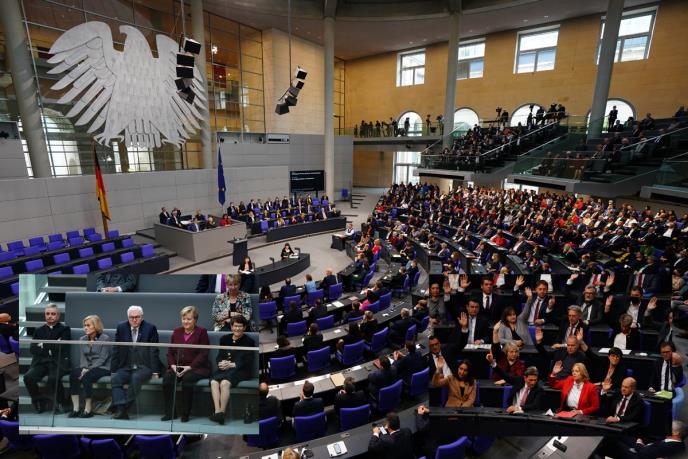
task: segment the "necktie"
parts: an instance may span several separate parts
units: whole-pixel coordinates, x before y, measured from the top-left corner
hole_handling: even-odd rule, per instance
[[[486,296],[485,299],[485,309],[488,311],[490,311],[490,296]]]
[[[541,305],[541,301],[539,298],[536,302],[533,319],[533,323],[534,322],[538,319],[539,310]]]
[[[138,329],[136,328],[132,328],[131,330],[132,338],[132,342],[137,342],[138,334]]]
[[[468,341],[469,343],[473,343],[474,339],[474,327],[475,319],[471,316],[469,316],[469,336]]]
[[[625,411],[627,400],[628,399],[624,396],[617,412],[617,417],[623,416],[623,415]]]
[[[670,381],[671,377],[670,376],[670,366],[669,364],[666,360],[663,365],[665,366],[664,374],[665,376],[664,386],[664,390],[670,391]]]
[[[526,386],[521,397],[521,399],[519,403],[519,407],[520,405],[521,407],[525,405],[529,392],[529,388]]]

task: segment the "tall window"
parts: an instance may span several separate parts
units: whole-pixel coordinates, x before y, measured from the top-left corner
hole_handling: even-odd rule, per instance
[[[620,25],[615,54],[614,62],[620,62],[647,59],[649,52],[651,37],[655,19],[656,9],[652,8],[651,10],[635,11],[629,11],[624,13]],[[603,19],[601,27],[600,40],[597,51],[597,61],[599,64],[599,57],[601,46],[601,41],[604,33],[605,23]]]
[[[480,78],[483,76],[484,59],[485,49],[485,38],[469,41],[459,45],[458,56],[457,79]]]
[[[419,178],[417,170],[420,164],[421,158],[420,152],[399,151],[395,152],[394,161],[394,183],[409,183],[416,184],[419,182]]]
[[[398,54],[398,59],[397,86],[406,86],[424,84],[425,62],[425,50],[423,49]]]
[[[627,123],[628,119],[631,117],[635,119],[635,112],[633,107],[627,102],[621,99],[608,99],[605,107],[603,125],[603,130],[607,130],[609,128],[608,121],[608,116],[610,111],[615,107],[618,113],[616,119],[620,121],[621,125]],[[590,113],[588,113],[588,125],[590,121]]]
[[[398,125],[399,129],[404,129],[407,136],[421,136],[423,132],[422,120],[419,114],[412,111],[403,113],[398,120]],[[408,121],[408,130],[407,127],[407,119]]]
[[[555,65],[556,51],[559,30],[558,26],[554,28],[543,30],[520,32],[518,36],[517,55],[515,66],[515,73],[525,73],[549,70],[553,70]]]
[[[454,130],[462,134],[473,128],[474,124],[479,124],[479,118],[476,112],[469,108],[461,108],[456,110],[454,114]]]
[[[530,104],[526,104],[521,106],[514,111],[511,116],[510,126],[517,126],[520,122],[522,126],[526,126],[529,113],[531,113]],[[533,120],[533,124],[535,121],[535,117],[537,112],[540,107],[538,104],[533,104],[532,112]]]

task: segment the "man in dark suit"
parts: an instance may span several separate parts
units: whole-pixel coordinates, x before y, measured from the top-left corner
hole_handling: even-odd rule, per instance
[[[320,298],[316,299],[313,307],[309,309],[308,322],[309,325],[314,322],[319,318],[323,318],[329,315],[327,307]]]
[[[389,340],[390,342],[400,347],[404,343],[406,339],[406,334],[409,327],[413,325],[413,321],[410,315],[410,311],[406,308],[402,308],[400,312],[400,318],[390,324],[389,329],[390,327]]]
[[[542,328],[537,327],[535,332],[536,344],[536,348],[546,361],[547,363],[561,361],[562,363],[562,369],[557,375],[557,379],[564,379],[571,375],[571,371],[575,363],[582,363],[588,366],[588,359],[584,352],[580,350],[580,345],[576,336],[569,336],[566,341],[566,345],[552,352],[548,352],[544,347],[541,342],[543,338],[543,333]]]
[[[292,417],[310,416],[324,411],[324,407],[322,399],[313,397],[314,389],[314,385],[308,381],[305,381],[302,387],[302,390],[300,395],[300,399],[293,407]]]
[[[432,335],[428,339],[429,352],[426,357],[426,362],[429,369],[429,374],[432,375],[435,373],[437,368],[436,363],[439,358],[443,358],[446,363],[442,368],[445,378],[456,373],[458,365],[458,351],[459,347],[453,343],[443,344],[437,336]],[[429,406],[440,406],[441,398],[441,388],[437,387],[429,386],[428,390]]]
[[[159,215],[159,220],[160,224],[166,224],[168,219],[172,216],[170,214],[167,210],[166,207],[162,207],[161,209],[161,213]]]
[[[644,405],[641,397],[636,391],[636,383],[635,379],[631,377],[627,377],[622,381],[621,390],[614,395],[602,389],[602,404],[604,412],[609,416],[605,419],[607,423],[627,422],[636,423],[642,423],[644,411]]]
[[[334,408],[337,414],[339,414],[341,408],[355,408],[367,404],[367,401],[364,392],[361,390],[356,391],[355,382],[352,376],[347,376],[344,381],[343,388],[336,394],[334,402]]]
[[[226,286],[226,274],[207,274],[205,275],[201,275],[197,283],[195,290],[196,293],[225,293],[227,289]]]
[[[373,398],[377,399],[380,389],[393,384],[398,379],[396,368],[392,366],[387,356],[383,355],[379,360],[381,368],[373,372],[368,375],[368,394]]]
[[[259,385],[259,394],[260,398],[259,403],[259,419],[261,420],[273,417],[277,417],[280,423],[282,419],[281,409],[281,405],[280,401],[277,397],[269,395],[269,386],[264,382]]]
[[[555,340],[555,344],[551,347],[555,348],[562,347],[566,342],[567,336],[577,336],[580,329],[583,330],[584,337],[587,331],[587,327],[582,319],[582,310],[576,305],[571,305],[568,309],[566,318],[561,322],[557,336]]]
[[[410,385],[412,375],[426,368],[426,363],[422,356],[416,349],[415,343],[412,341],[406,341],[405,346],[406,356],[400,351],[395,351],[393,357],[395,361],[393,366],[396,368],[398,378],[402,379],[406,385]]]
[[[351,305],[351,310],[345,313],[344,314],[342,322],[344,324],[348,323],[350,319],[359,318],[363,316],[363,311],[360,310],[360,301],[353,301]]]
[[[115,271],[113,272],[109,272],[99,273],[96,278],[96,291],[103,292],[129,292],[135,289],[137,281],[136,276],[130,273],[126,274]]]
[[[383,434],[378,426],[373,427],[373,434],[369,442],[368,451],[374,454],[380,454],[382,458],[389,459],[414,459],[414,452],[413,433],[407,428],[401,428],[399,416],[394,411],[387,414],[384,427],[386,432]]]
[[[70,368],[69,347],[46,343],[31,343],[30,348],[32,359],[29,369],[24,376],[24,382],[37,414],[50,409],[53,394],[57,394],[53,409],[59,413],[62,405],[67,404],[61,379],[64,374],[69,374]],[[71,328],[59,322],[60,312],[56,304],[50,303],[44,309],[45,324],[35,330],[32,337],[35,340],[71,340]],[[48,376],[46,393],[51,395],[42,397],[38,384],[44,376]]]
[[[337,277],[333,273],[332,267],[325,270],[325,276],[319,284],[319,288],[324,290],[325,297],[328,297],[329,291],[329,287],[337,283]]]
[[[280,288],[279,297],[278,295],[279,302],[278,300],[279,305],[284,306],[283,302],[285,297],[292,296],[296,295],[296,290],[297,292],[296,286],[292,285],[291,278],[285,278],[285,284]]]
[[[658,391],[666,390],[673,392],[677,384],[682,380],[683,376],[682,358],[679,353],[674,352],[671,343],[667,342],[663,342],[660,346],[661,359],[656,360],[653,366],[653,370],[650,382],[651,389]]]
[[[113,346],[111,362],[112,384],[112,401],[115,411],[112,419],[129,419],[127,407],[135,401],[142,385],[152,377],[153,373],[157,373],[161,367],[158,347],[117,346]],[[130,306],[127,311],[128,320],[119,323],[116,330],[115,342],[142,343],[158,343],[159,339],[157,329],[154,325],[147,322],[143,319],[143,309],[139,306]],[[124,389],[123,385],[128,385],[127,391]]]
[[[195,216],[190,224],[188,225],[187,230],[191,231],[192,232],[200,232],[201,230],[201,224],[198,219]]]
[[[489,277],[485,277],[481,281],[480,288],[481,292],[478,295],[477,299],[480,307],[480,311],[486,315],[492,323],[493,323],[501,319],[502,312],[505,307],[509,306],[508,302],[504,297],[493,293],[493,279]]]
[[[601,302],[595,298],[596,292],[594,287],[590,286],[587,286],[584,291],[582,297],[579,301],[579,305],[582,315],[581,319],[586,326],[598,325],[604,322],[604,308]]]
[[[541,411],[544,397],[544,390],[538,380],[538,368],[533,366],[527,368],[522,378],[516,377],[506,373],[496,364],[496,360],[492,359],[490,363],[494,371],[509,384],[513,386],[512,393],[513,395],[511,404],[506,411],[508,413],[515,413],[535,411]]]
[[[480,313],[480,307],[477,299],[470,299],[466,307],[466,311],[461,312],[460,317],[461,331],[463,340],[468,344],[479,344],[490,343],[492,334],[489,324],[489,319],[485,315]],[[462,326],[464,321],[466,324],[465,328]],[[465,322],[463,318],[464,314],[466,317]]]

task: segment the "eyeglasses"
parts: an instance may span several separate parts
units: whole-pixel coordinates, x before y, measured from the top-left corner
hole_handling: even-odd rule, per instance
[[[143,317],[140,315],[136,315],[138,316],[128,316],[129,319],[139,319]]]

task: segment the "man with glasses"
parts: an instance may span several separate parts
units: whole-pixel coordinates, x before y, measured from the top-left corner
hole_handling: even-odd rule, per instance
[[[649,391],[668,391],[673,393],[676,386],[682,380],[683,376],[682,358],[678,353],[674,352],[671,343],[667,342],[663,342],[660,346],[661,359],[656,360],[653,368],[653,372],[650,381],[651,386]]]
[[[125,345],[119,346],[115,345],[112,354],[111,364],[112,382],[112,395],[114,411],[113,419],[129,419],[127,409],[134,403],[142,385],[161,369],[158,346],[133,346]],[[139,306],[131,305],[127,311],[128,320],[119,323],[117,327],[115,341],[127,343],[159,343],[157,328],[143,319],[143,309]],[[129,387],[124,389],[125,383]]]

